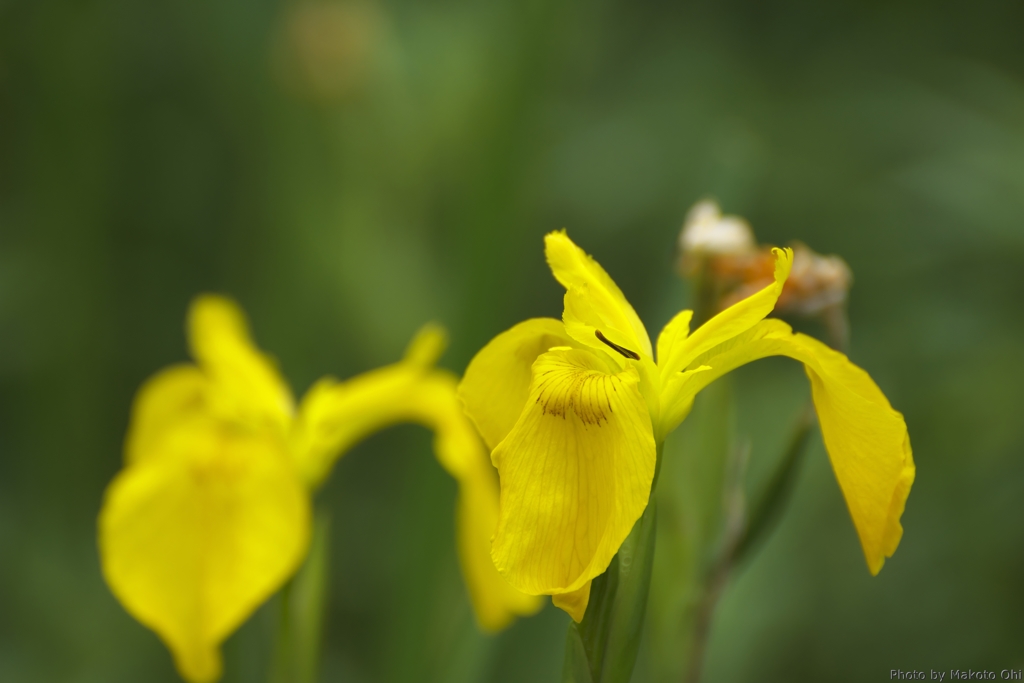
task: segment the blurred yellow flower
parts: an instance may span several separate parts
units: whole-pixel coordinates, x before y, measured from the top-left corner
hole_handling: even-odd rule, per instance
[[[368,434],[398,422],[418,422],[436,431],[435,449],[439,462],[460,483],[457,516],[459,552],[465,578],[480,626],[488,630],[500,629],[518,614],[529,614],[538,608],[538,598],[517,592],[498,575],[489,556],[490,537],[498,519],[497,480],[483,447],[456,399],[456,377],[432,366],[446,344],[443,330],[428,325],[415,337],[402,361],[343,382],[322,379],[308,393],[296,412],[292,395],[270,359],[252,345],[243,313],[231,300],[207,294],[193,302],[188,320],[189,340],[196,363],[167,367],[145,383],[136,397],[125,447],[125,466],[109,486],[99,519],[99,544],[104,575],[112,591],[134,617],[157,632],[171,650],[181,676],[196,683],[216,680],[221,675],[220,643],[297,570],[306,553],[310,534],[310,495],[346,450]]]
[[[791,269],[793,255],[790,249],[775,249],[774,283],[727,309],[690,334],[691,311],[681,311],[663,329],[657,341],[657,358],[642,322],[611,278],[562,231],[545,236],[547,262],[565,290],[563,319],[529,319],[496,336],[473,359],[458,389],[467,411],[487,443],[500,476],[500,515],[491,555],[500,573],[517,589],[533,595],[548,594],[579,623],[586,610],[591,580],[603,573],[647,505],[656,466],[656,447],[689,413],[696,393],[716,378],[749,361],[772,355],[786,355],[802,362],[809,378],[826,448],[855,525],[872,575],[895,550],[903,533],[899,520],[915,474],[906,425],[870,377],[842,354],[776,320],[765,318],[774,307]]]

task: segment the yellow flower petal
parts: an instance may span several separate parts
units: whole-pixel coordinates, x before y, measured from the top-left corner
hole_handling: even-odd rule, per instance
[[[190,309],[188,322],[190,346],[194,357],[210,382],[209,408],[222,416],[256,425],[271,425],[283,434],[287,429],[294,412],[293,400],[290,391],[271,361],[254,346],[250,338],[244,314],[233,301],[217,295],[201,295],[195,299]]]
[[[499,523],[491,554],[501,574],[520,590],[534,595],[574,592],[604,571],[648,503],[656,459],[656,450],[648,409],[638,389],[639,377],[634,366],[613,375],[603,359],[587,350],[559,348],[544,354],[533,364],[533,379],[526,407],[514,428],[492,453],[501,478],[501,505]]]
[[[457,539],[461,567],[477,620],[482,629],[489,632],[496,632],[504,628],[518,616],[526,616],[536,613],[543,604],[537,596],[525,594],[514,588],[499,574],[491,557],[491,540],[497,526],[499,505],[499,490],[497,474],[475,429],[463,411],[456,392],[456,379],[448,373],[438,371],[418,383],[415,390],[408,392],[409,418],[435,430],[434,450],[440,463],[456,480],[459,486],[456,517]]]
[[[423,425],[435,431],[434,449],[439,462],[449,474],[459,481],[477,481],[483,472],[494,478],[495,473],[488,454],[474,427],[465,414],[457,394],[458,379],[449,372],[436,370],[419,382],[416,388],[407,394],[409,420]],[[488,537],[494,532],[492,527]]]
[[[483,630],[492,633],[505,628],[516,616],[526,616],[536,613],[543,604],[540,597],[523,593],[512,587],[498,572],[491,558],[491,539],[498,522],[498,480],[489,462],[485,459],[475,473],[460,478],[456,518],[459,556],[463,574],[478,623]],[[486,454],[481,449],[480,458],[486,458]]]
[[[388,426],[404,422],[417,422],[435,430],[439,438],[457,438],[458,430],[441,429],[455,420],[465,428],[477,449],[476,436],[463,415],[455,393],[456,379],[448,372],[431,368],[447,343],[447,333],[442,327],[432,324],[423,327],[410,343],[403,361],[356,376],[341,383],[329,377],[318,381],[303,397],[290,438],[291,449],[299,471],[312,489],[318,487],[327,476],[337,459],[361,440]]]
[[[490,557],[490,541],[498,520],[498,486],[495,473],[479,436],[464,412],[456,390],[458,381],[451,373],[424,367],[424,358],[437,355],[435,351],[422,352],[438,343],[437,331],[431,328],[414,340],[403,362],[361,375],[342,383],[324,380],[315,385],[303,400],[292,441],[292,450],[307,482],[313,487],[322,482],[339,456],[360,440],[387,426],[404,422],[420,424],[435,432],[434,449],[439,462],[459,483],[456,521],[460,563],[478,622],[483,629],[492,632],[504,628],[515,616],[531,614],[541,607],[537,597],[520,593],[499,575]]]
[[[530,615],[539,610],[542,604],[537,596],[525,594],[512,587],[498,572],[491,558],[491,539],[498,524],[499,492],[497,476],[483,443],[463,411],[456,392],[456,379],[447,372],[435,371],[406,393],[404,400],[408,403],[407,419],[427,426],[435,431],[434,449],[439,462],[459,483],[456,519],[457,539],[461,567],[477,620],[483,630],[493,632],[503,629],[516,617]]]
[[[702,365],[692,369],[671,375],[663,382],[663,388],[661,396],[661,411],[658,422],[655,426],[656,438],[661,442],[669,434],[676,429],[688,415],[693,405],[697,385],[692,383],[693,375],[711,370],[710,366]]]
[[[155,447],[167,432],[204,409],[208,383],[202,372],[195,365],[181,364],[164,369],[146,381],[137,393],[133,403],[130,425],[125,444],[125,464],[137,463],[155,453]]]
[[[492,450],[507,435],[521,415],[528,396],[532,377],[531,368],[537,358],[554,346],[572,346],[576,343],[567,336],[563,322],[550,318],[535,318],[523,322],[498,335],[476,354],[470,363],[458,388],[466,413],[473,421],[488,447]]]
[[[677,348],[689,336],[689,327],[694,312],[690,310],[683,310],[674,316],[665,326],[659,335],[657,342],[657,359],[660,364],[667,366],[669,357],[673,349]]]
[[[424,369],[417,364],[401,362],[359,375],[343,382],[327,378],[318,381],[303,397],[290,439],[292,453],[303,478],[311,488],[316,488],[323,482],[338,459],[358,442],[386,427],[403,422],[421,422],[418,410],[424,383],[431,375],[444,373]],[[450,379],[453,401],[454,405],[454,379]]]
[[[813,396],[826,448],[858,533],[869,569],[873,575],[879,572],[885,559],[893,554],[902,536],[900,520],[915,474],[908,432],[902,415],[893,409],[882,392],[866,372],[849,361],[846,356],[803,334],[794,334],[788,325],[777,320],[764,320],[743,334],[704,353],[693,362],[708,366],[707,371],[691,374],[673,401],[684,401],[719,376],[750,361],[773,355],[785,355],[801,361],[811,382]]]
[[[563,230],[545,235],[545,252],[548,263],[555,277],[567,289],[564,321],[568,334],[582,344],[597,349],[606,351],[594,334],[594,330],[600,330],[605,337],[614,343],[650,359],[652,355],[651,341],[640,319],[619,288],[598,263],[570,240]]]
[[[99,520],[99,545],[104,575],[113,593],[136,619],[156,631],[170,648],[182,677],[194,683],[214,681],[221,675],[220,643],[235,629],[293,573],[306,552],[310,522],[309,499],[283,449],[274,447],[275,442],[257,435],[240,433],[226,424],[200,417],[169,432],[144,460],[124,469],[109,486]]]
[[[403,361],[423,368],[432,368],[448,346],[448,335],[445,328],[435,323],[428,323],[418,330],[416,334],[409,344],[403,357]]]
[[[591,582],[589,581],[580,588],[571,592],[552,595],[552,603],[557,607],[567,612],[576,623],[580,623],[584,617],[589,601],[591,586]]]
[[[464,412],[456,393],[456,379],[447,373],[435,372],[408,393],[409,418],[435,430],[434,448],[439,462],[459,483],[456,519],[457,539],[461,567],[477,620],[484,631],[496,632],[506,627],[515,617],[531,615],[540,609],[542,603],[537,596],[525,594],[512,587],[498,572],[491,558],[491,539],[498,524],[499,492],[497,476],[482,442]]]
[[[782,249],[776,248],[772,250],[776,257],[774,283],[716,315],[688,336],[677,336],[674,343],[666,343],[664,357],[659,343],[659,366],[665,374],[677,372],[692,366],[696,357],[751,328],[772,311],[792,267],[793,251],[788,248]]]

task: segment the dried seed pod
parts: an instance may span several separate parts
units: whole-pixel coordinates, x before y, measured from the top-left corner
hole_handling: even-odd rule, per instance
[[[756,250],[756,241],[749,225],[743,218],[731,215],[723,215],[717,203],[709,199],[705,199],[694,205],[688,213],[679,237],[679,246],[681,255],[680,268],[684,274],[692,274],[703,259],[726,255],[745,254]]]

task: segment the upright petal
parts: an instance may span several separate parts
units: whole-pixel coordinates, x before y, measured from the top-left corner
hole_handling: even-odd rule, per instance
[[[457,389],[467,415],[471,418],[489,448],[493,449],[511,430],[522,413],[528,397],[532,377],[531,368],[535,360],[552,347],[576,345],[566,333],[562,321],[550,318],[538,318],[527,320],[496,336],[482,349],[472,359]]]
[[[774,248],[776,260],[773,284],[742,300],[713,317],[688,336],[676,336],[673,343],[665,345],[665,356],[662,358],[662,348],[659,343],[659,366],[664,373],[678,372],[693,365],[695,358],[720,344],[741,334],[766,317],[774,308],[792,266],[793,252],[788,248],[782,249]]]
[[[171,650],[182,677],[195,683],[217,680],[221,669],[219,645],[295,571],[306,551],[309,532],[309,499],[279,441],[241,432],[222,422],[198,417],[166,433],[143,460],[124,469],[109,486],[99,520],[99,545],[104,576],[112,591],[135,618],[158,633]]]
[[[664,327],[657,340],[657,362],[666,367],[670,364],[669,359],[675,349],[679,348],[689,335],[691,321],[693,314],[693,310],[683,310],[674,316]]]
[[[648,503],[656,459],[656,450],[648,409],[638,389],[639,378],[635,366],[612,375],[604,361],[590,351],[562,347],[544,354],[534,363],[532,384],[526,407],[516,425],[492,454],[501,479],[500,520],[491,551],[499,571],[517,588],[530,594],[561,594],[575,592],[604,571]]]
[[[704,372],[689,372],[670,401],[676,404],[692,400],[694,394],[719,376],[753,360],[771,355],[785,355],[801,361],[811,382],[813,396],[826,448],[858,533],[869,569],[875,575],[898,545],[902,534],[900,520],[915,474],[908,432],[902,415],[893,409],[882,392],[866,372],[849,361],[846,356],[803,334],[794,334],[788,325],[777,320],[764,320],[745,333],[704,353],[692,362],[703,366]]]
[[[594,336],[593,330],[600,330],[605,337],[614,343],[650,359],[652,355],[651,342],[641,320],[615,283],[599,264],[571,241],[563,230],[545,235],[545,251],[548,263],[555,277],[567,290],[564,320],[568,334],[582,344],[598,349],[606,350]]]
[[[271,425],[283,434],[291,421],[294,410],[292,395],[270,359],[258,350],[251,341],[244,314],[234,302],[224,297],[213,295],[203,295],[196,298],[190,309],[188,325],[190,343],[193,355],[210,382],[209,404],[211,409],[230,419],[243,421],[255,425]]]
[[[419,329],[407,347],[403,359],[407,363],[423,368],[432,368],[448,346],[448,334],[445,328],[435,323],[428,323]]]
[[[130,424],[125,443],[125,464],[133,464],[155,454],[166,433],[205,410],[208,385],[207,379],[198,367],[188,364],[179,364],[162,370],[147,380],[137,393],[133,402]]]

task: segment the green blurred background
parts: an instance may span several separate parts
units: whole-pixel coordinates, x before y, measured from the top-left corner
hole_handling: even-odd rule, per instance
[[[103,489],[118,468],[132,393],[149,374],[186,356],[182,323],[189,299],[202,290],[231,293],[247,308],[260,345],[275,354],[297,393],[325,373],[345,377],[397,359],[414,329],[430,318],[449,326],[454,343],[442,362],[458,372],[491,336],[526,317],[561,314],[561,293],[543,262],[541,236],[562,226],[614,276],[654,333],[687,300],[674,271],[674,242],[688,206],[709,194],[750,221],[762,242],[804,241],[820,252],[841,254],[853,268],[851,357],[868,369],[909,422],[918,468],[901,547],[877,578],[871,578],[817,435],[779,529],[730,583],[713,626],[705,681],[888,681],[891,668],[1024,667],[1024,223],[1024,5],[1018,2],[898,3],[399,0],[360,3],[300,0],[0,0],[0,681],[120,682],[177,681],[164,646],[118,606],[100,578],[94,536]],[[403,426],[374,437],[345,456],[319,500],[332,511],[333,579],[322,681],[558,681],[567,616],[550,607],[492,639],[477,633],[456,565],[452,523],[455,486],[432,459],[427,431]],[[808,391],[798,364],[781,360],[754,364],[737,376],[740,431],[753,439],[753,470],[771,454]],[[263,681],[275,616],[272,602],[227,643],[227,682]]]

